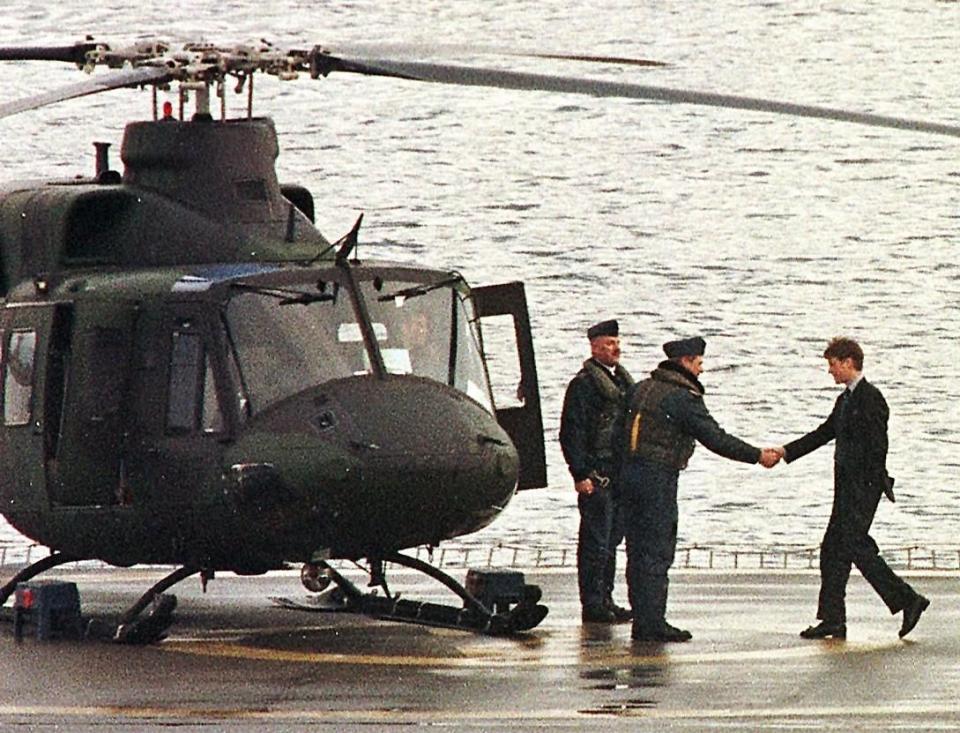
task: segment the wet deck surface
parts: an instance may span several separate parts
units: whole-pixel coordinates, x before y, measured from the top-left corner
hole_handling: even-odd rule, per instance
[[[169,639],[150,647],[125,647],[102,642],[13,640],[10,624],[0,625],[0,729],[128,730],[406,730],[413,726],[458,730],[777,730],[960,730],[960,584],[955,574],[935,573],[908,577],[933,603],[908,639],[898,639],[899,616],[892,618],[859,575],[851,579],[848,640],[804,642],[796,633],[813,620],[818,580],[816,573],[673,573],[671,589],[670,620],[694,632],[693,642],[670,645],[631,645],[628,626],[582,626],[572,572],[527,572],[527,580],[540,584],[551,613],[539,628],[520,638],[496,638],[349,616],[298,612],[271,607],[267,596],[305,597],[297,575],[285,573],[256,578],[217,576],[203,596],[195,578],[174,588],[180,602]],[[159,571],[51,571],[50,576],[78,582],[86,615],[129,605],[163,573]],[[394,573],[391,586],[408,597],[443,601],[453,597],[415,575]]]

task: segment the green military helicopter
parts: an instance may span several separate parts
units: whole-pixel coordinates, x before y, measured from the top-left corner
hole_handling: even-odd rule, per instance
[[[466,585],[403,551],[476,531],[495,519],[518,489],[546,486],[543,431],[533,347],[522,282],[471,288],[460,273],[357,258],[360,221],[339,241],[330,242],[313,226],[314,200],[306,187],[279,183],[274,166],[279,144],[271,120],[252,116],[253,84],[257,73],[284,79],[344,72],[417,81],[723,106],[954,135],[960,128],[883,116],[687,90],[404,60],[345,56],[326,49],[147,41],[119,47],[89,39],[69,46],[0,48],[0,61],[65,61],[89,72],[101,65],[113,70],[80,83],[0,105],[0,117],[123,87],[152,87],[153,119],[127,125],[121,149],[124,173],[111,170],[106,144],[98,144],[93,178],[0,184],[0,511],[17,530],[54,550],[0,587],[0,603],[21,583],[61,563],[96,558],[113,565],[168,564],[178,567],[124,612],[110,634],[119,641],[152,641],[164,632],[174,605],[163,591],[194,573],[207,580],[218,570],[254,575],[301,562],[306,588],[324,592],[314,607],[500,634],[533,629],[547,615],[538,590],[513,573],[468,576]],[[499,410],[493,401],[480,321],[496,315],[512,316],[521,371],[521,405]],[[415,568],[438,580],[460,596],[462,607],[401,600],[386,587],[385,562]],[[371,580],[384,594],[363,593],[329,563],[333,559],[367,560]],[[231,82],[247,97],[247,116],[227,120],[224,99]],[[572,61],[648,65],[656,62],[593,56],[561,56]],[[180,106],[158,105],[158,90],[178,85]],[[184,99],[192,94],[196,112],[184,119]],[[219,119],[211,113],[211,99],[221,99]]]
[[[22,533],[55,551],[22,571],[0,590],[4,601],[19,583],[63,562],[93,557],[115,565],[158,563],[180,566],[123,616],[120,637],[143,638],[135,622],[157,594],[193,573],[262,573],[295,561],[305,563],[304,582],[316,590],[330,574],[341,584],[334,607],[496,632],[533,627],[547,613],[534,588],[521,586],[512,600],[493,609],[447,575],[398,551],[473,532],[495,519],[518,489],[546,486],[543,433],[534,356],[522,282],[472,289],[457,272],[356,259],[360,221],[341,241],[328,242],[313,225],[314,201],[305,187],[279,184],[274,166],[279,146],[272,121],[262,118],[212,119],[208,93],[231,75],[251,90],[255,71],[289,76],[305,65],[320,74],[321,54],[288,55],[268,49],[169,48],[155,43],[114,51],[101,44],[86,43],[62,49],[1,49],[0,58],[47,59],[125,66],[119,73],[42,97],[44,102],[124,85],[176,83],[196,94],[197,110],[190,121],[165,113],[127,127],[122,148],[124,175],[110,169],[106,146],[100,146],[93,178],[0,185],[0,276],[3,398],[0,431],[0,497],[3,515]],[[385,588],[384,562],[418,567],[462,595],[467,613],[362,594],[326,563],[334,558],[369,558],[373,581]],[[523,405],[498,411],[493,406],[479,319],[491,315],[513,315],[522,376]],[[39,105],[35,98],[0,108],[0,116]]]

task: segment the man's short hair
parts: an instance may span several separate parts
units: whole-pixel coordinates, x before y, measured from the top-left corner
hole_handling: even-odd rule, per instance
[[[829,343],[822,356],[827,359],[836,359],[841,361],[850,358],[858,371],[862,371],[864,354],[862,349],[858,343],[853,339],[845,337],[835,337]]]

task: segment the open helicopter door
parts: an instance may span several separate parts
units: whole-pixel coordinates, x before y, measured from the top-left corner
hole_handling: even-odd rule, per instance
[[[124,453],[133,353],[133,333],[137,312],[134,305],[117,301],[81,301],[76,304],[69,319],[55,328],[54,341],[61,343],[62,399],[59,434],[51,437],[53,460],[48,463],[48,485],[53,506],[108,506],[129,503],[125,483]],[[47,396],[52,398],[56,385],[48,378]]]
[[[520,463],[518,489],[541,488],[547,485],[544,439],[538,380],[530,324],[523,282],[510,282],[496,285],[472,288],[471,292],[477,316],[480,320],[484,355],[493,388],[498,422],[510,436],[519,453]],[[505,376],[508,380],[505,390],[499,389]]]
[[[2,349],[2,368],[0,372],[2,401],[0,437],[0,494],[11,509],[26,511],[46,510],[47,504],[47,466],[52,457],[60,424],[60,412],[65,378],[61,332],[70,319],[70,305],[45,303],[7,306],[0,311],[0,345]]]

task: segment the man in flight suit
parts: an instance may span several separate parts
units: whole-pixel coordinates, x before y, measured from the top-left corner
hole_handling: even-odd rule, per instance
[[[685,468],[694,451],[696,441],[723,457],[747,463],[760,463],[769,468],[778,463],[779,455],[774,449],[760,449],[726,433],[709,413],[703,401],[704,388],[698,379],[703,370],[704,339],[695,337],[666,343],[663,348],[668,360],[661,362],[648,379],[636,384],[628,396],[628,414],[625,428],[627,445],[621,477],[627,550],[627,583],[633,618],[632,639],[641,642],[684,642],[692,638],[691,632],[671,626],[665,619],[668,590],[668,571],[674,561],[678,523],[677,490],[679,471]]]
[[[622,425],[626,391],[635,382],[620,362],[619,328],[617,320],[607,320],[591,326],[587,331],[592,353],[567,387],[562,410],[560,429],[560,444],[577,492],[580,521],[577,554],[579,592],[584,622],[615,623],[630,620],[630,611],[614,604],[612,596],[616,571],[616,550],[623,538],[617,475],[619,471],[619,451],[622,445]]]
[[[886,469],[888,407],[879,389],[863,378],[863,351],[855,340],[835,337],[828,345],[823,355],[828,360],[828,371],[836,383],[846,385],[825,422],[811,432],[779,449],[788,464],[835,439],[834,474],[834,495],[831,516],[821,545],[820,560],[821,585],[817,616],[821,622],[804,630],[800,635],[809,639],[846,637],[845,591],[853,563],[893,613],[904,612],[899,637],[911,632],[930,602],[893,572],[879,554],[878,546],[868,533],[882,494],[894,502],[893,481]]]

